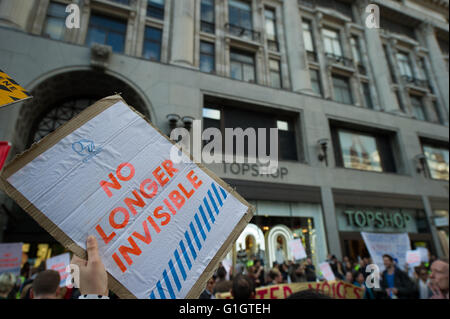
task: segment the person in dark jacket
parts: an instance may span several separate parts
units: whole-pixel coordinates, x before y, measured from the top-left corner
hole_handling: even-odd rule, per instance
[[[386,269],[384,271],[382,275],[381,286],[386,293],[388,298],[395,299],[405,299],[416,298],[417,291],[415,286],[406,273],[401,270],[395,265],[394,260],[391,255],[383,255],[383,261]]]

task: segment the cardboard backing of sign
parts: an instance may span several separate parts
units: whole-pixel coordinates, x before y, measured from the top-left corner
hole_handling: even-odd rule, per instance
[[[43,228],[59,242],[65,247],[81,258],[87,259],[86,251],[78,245],[49,219],[45,214],[38,209],[22,194],[7,181],[7,179],[33,160],[56,144],[62,139],[110,107],[119,102],[127,103],[119,95],[115,95],[104,98],[86,109],[81,113],[70,121],[42,139],[37,143],[33,144],[30,149],[19,155],[10,163],[5,167],[0,177],[0,188],[7,194]],[[204,289],[207,281],[213,274],[219,263],[225,256],[253,216],[254,208],[248,203],[231,187],[200,163],[196,163],[196,165],[243,204],[248,208],[245,214],[214,256],[202,274],[185,298],[194,299],[198,298]],[[136,298],[132,293],[110,274],[108,274],[109,288],[121,298],[125,299]],[[150,125],[169,141],[173,144],[176,144],[157,128],[150,123],[145,117],[130,106],[129,107],[145,120]],[[190,154],[186,154],[192,161],[194,160]]]

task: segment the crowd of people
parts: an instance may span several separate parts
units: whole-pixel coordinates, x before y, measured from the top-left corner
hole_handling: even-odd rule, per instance
[[[413,269],[399,269],[397,260],[386,253],[383,257],[385,270],[380,274],[379,286],[368,276],[372,274],[367,268],[373,263],[371,259],[367,257],[354,261],[345,256],[341,262],[333,255],[329,255],[327,260],[336,279],[361,287],[364,291],[364,298],[369,299],[449,299],[449,265],[448,260],[431,257],[429,263],[423,263]],[[108,283],[107,274],[98,252],[98,245],[96,239],[90,235],[87,242],[88,261],[84,260],[74,256],[71,263],[78,265],[80,270],[79,288],[60,287],[61,278],[58,272],[53,270],[45,270],[44,262],[38,267],[30,269],[29,265],[25,264],[19,277],[9,273],[0,274],[0,299],[90,299],[90,297],[102,299],[118,298],[112,292],[108,291]],[[228,271],[221,263],[213,276],[209,279],[200,299],[214,299],[217,293],[231,293],[234,299],[249,299],[254,298],[258,287],[290,283],[324,281],[324,277],[316,268],[311,259],[307,258],[304,262],[296,263],[291,261],[280,264],[275,262],[270,269],[264,267],[262,259],[255,259],[245,265],[239,264]],[[330,298],[315,291],[302,291],[292,294],[289,298],[309,299],[307,298],[322,299]]]
[[[384,270],[379,276],[379,285],[375,284],[375,277],[367,278],[373,273],[368,267],[374,263],[370,257],[364,257],[355,262],[346,256],[340,261],[336,256],[329,254],[327,260],[336,279],[362,288],[364,292],[364,299],[449,299],[449,267],[448,260],[443,259],[437,260],[435,256],[430,256],[429,262],[421,264],[413,269],[399,269],[398,261],[388,254],[383,256]],[[297,263],[290,261],[279,264],[275,262],[269,270],[264,268],[260,259],[253,259],[246,268],[241,263],[227,273],[225,267],[221,264],[213,277],[209,280],[206,289],[199,298],[203,299],[211,299],[218,293],[224,293],[232,291],[234,281],[233,277],[244,278],[249,282],[254,289],[264,286],[304,282],[314,282],[327,280],[316,269],[310,257],[303,262]],[[302,296],[317,296],[316,292],[302,293]]]

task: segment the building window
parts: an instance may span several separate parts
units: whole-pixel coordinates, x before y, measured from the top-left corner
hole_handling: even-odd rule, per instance
[[[129,6],[130,5],[129,1],[131,0],[110,0],[110,1],[125,5]]]
[[[280,61],[272,59],[269,60],[270,68],[270,85],[275,88],[281,88],[282,85],[281,80],[281,76]]]
[[[322,90],[319,71],[314,69],[310,69],[310,71],[311,83],[313,92],[321,96],[322,96]]]
[[[123,21],[100,15],[96,14],[92,14],[90,19],[89,26],[86,43],[88,45],[92,45],[93,43],[97,43],[111,46],[113,51],[113,52],[120,53],[124,52],[125,41],[127,25]]]
[[[413,75],[412,68],[410,60],[409,55],[408,53],[400,52],[398,52],[396,56],[397,56],[397,60],[400,72],[400,75],[408,80],[413,78],[414,76]]]
[[[333,81],[334,99],[335,101],[346,104],[353,104],[350,85],[349,78],[341,76],[333,75]]]
[[[364,95],[365,106],[370,109],[374,109],[374,108],[371,96],[370,88],[369,83],[365,82],[362,82],[363,95]]]
[[[334,57],[342,57],[342,50],[341,46],[339,33],[338,31],[324,28],[323,30],[324,44],[325,53]]]
[[[278,152],[279,160],[289,160],[298,161],[296,137],[296,117],[295,113],[284,114],[281,110],[269,109],[262,111],[260,106],[253,105],[227,100],[206,97],[205,106],[203,110],[203,129],[216,128],[221,130],[223,139],[225,136],[225,128],[242,128],[244,131],[249,128],[255,130],[256,136],[256,145],[249,145],[249,139],[245,137],[244,144],[244,155],[248,157],[249,151],[249,147],[255,148],[258,155],[258,139],[259,129],[266,129],[264,133],[266,138],[266,154],[273,153],[273,149],[269,152],[270,144],[270,140],[269,136],[271,128],[278,128]],[[236,138],[235,136],[233,155],[236,151]],[[207,140],[206,144],[211,142]]]
[[[229,32],[235,36],[241,37],[246,39],[255,40],[256,33],[253,31],[252,14],[251,6],[248,2],[233,0],[228,0],[229,6],[228,5],[229,12],[229,25],[228,23]]]
[[[313,35],[312,26],[310,21],[304,21],[302,22],[303,34],[304,42],[306,53],[307,51],[308,59],[311,61],[317,61],[317,58],[313,39]]]
[[[424,121],[427,121],[427,118],[423,103],[423,101],[422,97],[412,95],[410,97],[412,109],[413,114],[416,119]]]
[[[162,20],[164,19],[165,0],[148,0],[147,3],[147,16],[150,17]]]
[[[161,61],[161,48],[162,34],[162,30],[157,28],[150,27],[146,27],[145,32],[143,51],[142,56],[147,59],[155,61]]]
[[[390,58],[388,49],[386,45],[383,45],[383,49],[387,63],[390,75],[390,76],[392,83],[397,83],[394,73],[394,71],[392,63]]]
[[[443,180],[449,180],[449,151],[448,146],[444,147],[432,144],[422,144],[423,151],[427,161],[427,165],[432,179],[436,179]]]
[[[336,162],[337,166],[352,169],[377,172],[396,172],[395,163],[392,152],[391,143],[389,136],[381,133],[377,134],[368,133],[351,129],[337,127],[332,129],[333,140],[336,150]]]
[[[366,70],[362,59],[361,50],[359,39],[358,37],[354,36],[350,37],[350,42],[352,50],[353,57],[359,73],[364,75],[366,74]]]
[[[56,40],[62,40],[64,36],[65,25],[66,15],[65,8],[66,10],[66,5],[51,2],[48,8],[43,35]]]
[[[278,44],[277,34],[276,21],[276,17],[275,10],[266,8],[265,11],[265,27],[267,38],[268,46],[269,50],[275,51],[279,51]]]
[[[230,73],[232,78],[235,79],[254,83],[256,78],[255,73],[255,61],[254,54],[248,53],[241,51],[232,49],[230,53],[230,61],[231,71]]]
[[[215,71],[215,51],[214,44],[209,42],[201,41],[200,44],[200,70],[203,72],[210,73],[214,73]]]
[[[202,0],[201,3],[201,31],[214,34],[215,32],[215,1],[213,0]]]

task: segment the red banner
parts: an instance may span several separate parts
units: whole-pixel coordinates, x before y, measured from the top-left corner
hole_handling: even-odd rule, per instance
[[[0,141],[0,172],[5,162],[12,144],[8,143],[10,142]]]

